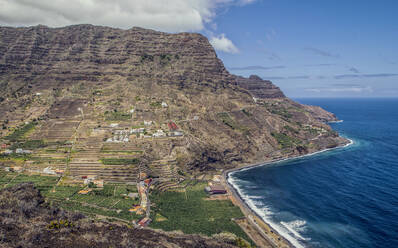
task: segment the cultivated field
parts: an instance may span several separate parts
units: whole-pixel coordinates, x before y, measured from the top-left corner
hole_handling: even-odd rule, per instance
[[[137,192],[137,189],[135,185],[118,184],[105,184],[104,189],[99,189],[93,188],[93,191],[86,195],[77,194],[78,192],[86,187],[82,185],[66,186],[57,186],[58,177],[33,175],[27,175],[9,172],[0,172],[0,188],[10,187],[17,184],[25,182],[33,182],[35,185],[50,204],[55,205],[68,210],[77,211],[81,212],[93,218],[111,219],[125,222],[129,222],[133,220],[137,220],[142,217],[128,211],[134,205],[139,203],[139,199],[132,199],[125,196],[129,193]]]
[[[164,192],[156,191],[152,192],[150,196],[152,203],[152,215],[153,221],[149,227],[162,229],[167,231],[180,230],[187,234],[196,233],[200,233],[210,236],[222,232],[230,232],[247,240],[250,240],[238,225],[231,219],[244,217],[239,208],[233,205],[231,201],[227,200],[208,200],[208,195],[203,191],[207,183],[202,182],[187,187],[185,192],[176,192],[170,191]]]

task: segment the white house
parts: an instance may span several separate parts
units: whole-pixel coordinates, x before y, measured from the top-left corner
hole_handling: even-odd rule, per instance
[[[167,108],[168,107],[167,103],[163,101],[161,104],[162,107]]]
[[[135,128],[137,129],[132,129],[130,133],[141,133],[145,132],[145,128]]]
[[[176,137],[179,136],[183,136],[183,132],[179,131],[173,131],[175,132],[170,132],[170,136]]]
[[[57,173],[50,167],[46,167],[43,171],[43,173],[51,175],[55,175]]]
[[[13,151],[9,149],[8,149],[4,151],[4,154],[8,155],[12,153],[13,153]]]
[[[153,135],[153,137],[164,137],[165,135],[164,131],[160,129],[156,131]]]
[[[145,121],[144,119],[144,124],[145,126],[149,126],[153,124],[153,121]]]

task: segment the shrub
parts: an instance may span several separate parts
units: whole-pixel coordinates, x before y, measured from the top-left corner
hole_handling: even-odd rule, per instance
[[[64,220],[54,220],[50,222],[51,223],[47,225],[47,228],[51,230],[56,229],[58,229],[72,227],[75,225],[72,222],[66,219],[62,219]]]

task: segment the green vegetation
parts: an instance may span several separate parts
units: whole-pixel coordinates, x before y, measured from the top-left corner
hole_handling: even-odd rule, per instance
[[[126,121],[131,119],[132,117],[133,116],[129,113],[120,112],[116,110],[112,111],[106,111],[105,114],[105,120],[108,121]]]
[[[14,143],[10,148],[11,149],[21,148],[26,149],[34,149],[46,147],[48,145],[42,140],[26,140],[28,141]]]
[[[141,150],[115,150],[101,149],[100,151],[101,153],[112,154],[137,154],[137,153],[141,154],[145,151]]]
[[[232,219],[243,217],[242,211],[228,200],[207,200],[207,195],[204,191],[205,183],[197,183],[199,184],[187,186],[187,192],[155,192],[150,197],[153,204],[151,215],[154,220],[151,226],[154,228],[159,228],[170,231],[178,229],[186,233],[201,233],[210,236],[217,233],[226,232],[234,233],[236,236],[246,240],[250,240],[243,231]],[[0,171],[0,188],[12,186],[24,182],[33,182],[50,205],[55,206],[71,211],[78,211],[90,217],[95,218],[99,217],[129,223],[133,220],[137,220],[143,217],[129,211],[133,206],[139,203],[139,199],[132,199],[125,196],[131,192],[137,192],[136,185],[114,184],[105,184],[103,189],[97,188],[92,188],[92,192],[86,195],[78,194],[84,187],[78,185],[72,186],[62,185],[56,185],[59,177],[20,174],[9,172]],[[64,219],[54,220],[48,225],[48,229],[55,230],[66,228],[74,224],[69,221]],[[240,244],[244,244],[244,241],[238,239]]]
[[[101,90],[96,90],[92,92],[92,95],[102,95],[103,91]]]
[[[274,132],[270,134],[276,139],[280,146],[280,148],[284,149],[286,148],[290,148],[302,142],[298,140],[283,133],[276,133]]]
[[[161,102],[157,101],[155,102],[151,102],[150,105],[151,107],[156,108],[160,108],[161,106]]]
[[[303,129],[311,134],[315,135],[319,133],[319,130],[316,129],[308,126]]]
[[[49,225],[47,225],[47,228],[51,230],[52,229],[58,229],[72,227],[74,226],[74,224],[66,219],[64,220],[55,220],[51,221]]]
[[[247,128],[239,125],[233,120],[232,119],[229,114],[225,112],[222,112],[217,114],[218,118],[220,118],[223,123],[234,130],[240,131],[241,132],[247,135],[248,135],[249,131]]]
[[[242,111],[245,115],[249,117],[253,115],[248,111],[246,109],[242,109]]]
[[[15,142],[21,139],[30,131],[34,129],[34,127],[39,123],[35,122],[31,122],[27,124],[14,130],[15,131],[11,134],[5,137],[4,139],[8,140],[12,142]]]
[[[140,61],[141,63],[148,62],[153,62],[154,60],[154,56],[152,55],[145,54],[140,57]]]
[[[281,116],[285,119],[289,119],[292,118],[292,114],[288,112],[288,110],[284,108],[273,108],[272,110],[271,108],[271,113],[274,114],[280,115]]]
[[[169,63],[172,59],[172,55],[170,54],[162,54],[158,57],[160,57],[160,63],[161,65],[165,65]]]
[[[67,141],[46,142],[44,140],[25,140],[27,141],[22,141],[14,143],[11,147],[10,145],[10,149],[15,149],[19,148],[26,149],[35,149],[42,148],[50,146],[57,146],[57,149],[59,146],[63,146],[67,144]]]
[[[0,188],[13,186],[25,182],[33,182],[36,188],[38,188],[41,193],[49,203],[71,211],[79,211],[89,216],[95,217],[97,215],[118,219],[126,222],[138,219],[142,217],[128,211],[134,205],[139,203],[139,199],[133,199],[127,198],[124,194],[137,191],[136,185],[114,184],[105,184],[103,189],[95,189],[87,195],[81,195],[77,193],[84,188],[80,186],[56,186],[59,177],[34,175],[27,175],[9,172],[0,171]],[[53,226],[56,230],[56,224],[60,224],[60,222],[55,221]]]
[[[178,59],[180,58],[179,55],[174,55],[174,56],[170,54],[161,54],[156,56],[152,55],[145,54],[141,56],[140,57],[140,63],[151,62],[155,61],[156,60],[154,59],[158,57],[161,65],[165,65],[169,63],[173,58]]]
[[[236,239],[236,244],[238,247],[245,248],[251,248],[252,246],[247,242],[243,239],[239,237]]]
[[[239,208],[233,205],[231,201],[227,200],[206,200],[207,195],[204,191],[205,183],[201,183],[194,186],[188,186],[185,192],[153,192],[150,197],[155,206],[151,208],[154,221],[149,225],[153,228],[159,228],[167,231],[180,230],[186,233],[201,233],[210,236],[214,234],[226,231],[234,234],[247,240],[249,239],[239,226],[230,219],[244,217]],[[161,221],[155,216],[162,216]]]
[[[0,188],[7,187],[11,187],[24,182],[33,182],[38,189],[45,194],[50,191],[50,190],[56,183],[58,178],[56,177],[45,176],[33,175],[27,175],[10,172],[2,172],[0,175]]]
[[[52,164],[51,163],[57,164],[55,163],[67,163],[67,158],[59,158],[43,157],[31,157],[28,159],[35,161],[32,163],[37,164],[44,163],[44,162]]]
[[[102,158],[101,160],[102,164],[107,165],[123,165],[138,164],[140,160],[137,158]]]
[[[31,159],[31,155],[29,154],[22,154],[12,153],[8,155],[6,154],[0,154],[0,161],[9,160],[18,160],[25,161]]]
[[[284,129],[292,133],[298,134],[300,132],[298,130],[290,126],[286,125],[285,124]]]

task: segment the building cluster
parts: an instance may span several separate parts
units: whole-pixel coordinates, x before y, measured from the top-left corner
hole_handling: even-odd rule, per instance
[[[98,178],[94,175],[90,175],[86,176],[82,176],[84,186],[85,185],[90,185],[91,183],[97,188],[103,188],[104,186],[104,181],[102,180],[96,179]]]
[[[148,189],[152,181],[152,179],[149,179],[149,178],[142,181],[141,180],[137,186],[138,188],[138,193],[140,197],[140,205],[136,205],[128,211],[132,212],[136,212],[138,214],[145,214],[148,209],[148,197],[147,195]]]
[[[143,122],[145,127],[136,128],[123,130],[116,130],[112,133],[112,137],[106,139],[106,142],[111,143],[126,143],[130,141],[135,138],[153,138],[172,137],[176,137],[183,136],[184,134],[175,123],[171,121],[167,123],[168,129],[168,132],[160,128],[153,131],[147,130],[155,123],[152,121],[145,121]],[[118,126],[112,125],[116,127]]]
[[[219,175],[214,175],[212,182],[211,180],[206,188],[205,186],[205,191],[210,194],[212,195],[221,194],[227,194],[227,190],[225,188],[221,183],[221,176]]]
[[[4,170],[7,172],[21,172],[25,169],[23,167],[19,166],[14,166],[10,167],[4,167]]]
[[[20,148],[18,148],[14,150],[8,149],[6,149],[6,150],[2,152],[2,154],[9,155],[14,153],[17,154],[32,154],[32,151],[31,150],[27,150]]]
[[[55,169],[54,171],[54,169],[50,167],[47,167],[43,169],[43,173],[45,174],[52,175],[62,175],[64,174],[64,170],[60,169]]]
[[[132,130],[117,130],[113,133],[113,137],[107,139],[106,142],[123,143],[129,142],[130,140],[129,136],[133,133]]]

